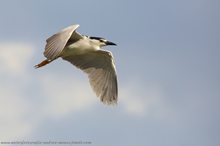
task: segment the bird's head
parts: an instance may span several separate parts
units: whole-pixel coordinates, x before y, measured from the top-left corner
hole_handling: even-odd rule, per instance
[[[103,47],[109,45],[116,45],[116,44],[103,38],[99,37],[89,37],[92,41],[92,42],[100,47]]]

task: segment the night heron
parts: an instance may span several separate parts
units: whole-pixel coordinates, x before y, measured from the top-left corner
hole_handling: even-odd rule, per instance
[[[105,39],[100,37],[91,37],[84,35],[79,34],[76,30],[79,26],[77,23],[76,25],[72,25],[66,28],[55,34],[46,40],[47,43],[45,47],[44,55],[46,59],[34,67],[38,68],[43,66],[55,60],[60,57],[74,65],[88,74],[89,81],[92,88],[96,94],[100,99],[104,103],[109,104],[113,104],[117,103],[118,92],[117,79],[116,71],[112,54],[111,52],[103,50],[101,48],[108,45],[116,45],[116,44]]]

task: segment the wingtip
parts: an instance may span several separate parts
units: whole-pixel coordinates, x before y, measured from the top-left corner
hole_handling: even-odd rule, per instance
[[[104,105],[117,106],[118,102],[117,104],[117,97],[116,99],[114,98],[110,98],[109,100],[103,99],[105,98],[100,98],[100,100]]]
[[[68,27],[76,27],[76,29],[81,25],[78,24],[73,24]]]

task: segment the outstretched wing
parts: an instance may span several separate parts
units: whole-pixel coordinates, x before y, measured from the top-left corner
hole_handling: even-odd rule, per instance
[[[90,52],[83,54],[63,57],[63,59],[68,61],[88,74],[90,84],[93,90],[103,103],[112,104],[117,103],[118,89],[117,84],[117,80],[116,71],[113,59],[111,52],[101,50],[97,50],[99,51]]]
[[[80,39],[83,37],[80,34],[75,31],[79,26],[77,23],[76,25],[72,25],[66,28],[55,34],[46,40],[47,43],[45,47],[44,56],[49,60],[53,60],[57,58],[63,50],[66,44],[71,37],[71,40],[75,40],[75,41]]]

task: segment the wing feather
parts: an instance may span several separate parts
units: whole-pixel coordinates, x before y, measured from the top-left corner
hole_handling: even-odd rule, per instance
[[[68,61],[88,74],[89,81],[92,88],[96,94],[100,99],[103,103],[109,104],[113,104],[117,103],[118,90],[117,87],[117,79],[115,66],[113,61],[113,57],[111,53],[107,51],[99,50],[98,51],[90,52],[84,54],[68,56],[63,57],[63,59]]]
[[[52,60],[56,59],[60,55],[67,43],[69,39],[76,41],[82,37],[80,34],[75,31],[79,26],[77,23],[76,25],[72,25],[66,28],[55,34],[46,40],[47,43],[45,47],[44,55],[47,59]]]

